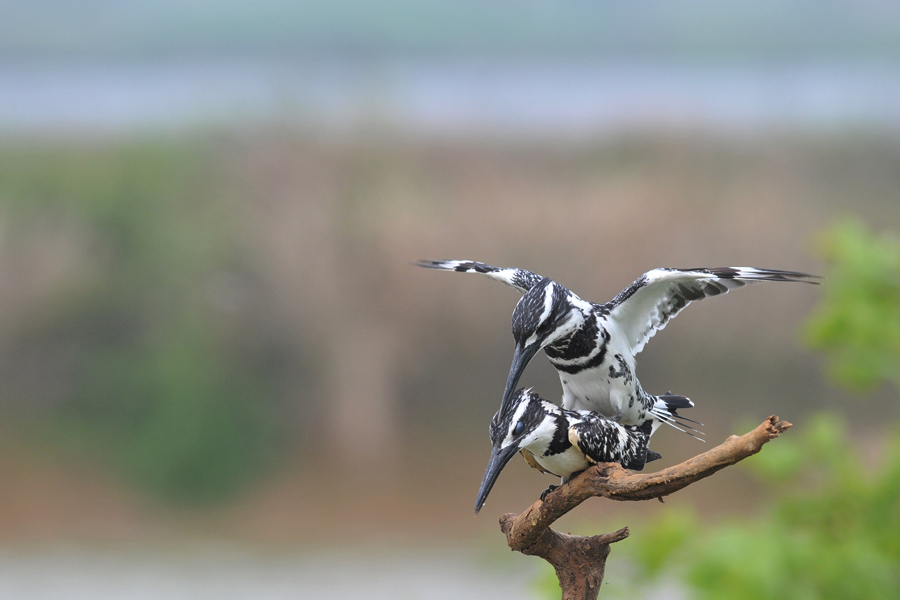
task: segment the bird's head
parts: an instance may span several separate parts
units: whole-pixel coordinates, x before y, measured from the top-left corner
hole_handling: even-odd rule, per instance
[[[519,389],[512,397],[512,401],[507,411],[498,411],[493,417],[490,427],[490,436],[492,444],[492,452],[479,490],[475,507],[475,514],[479,512],[501,471],[517,452],[528,447],[542,437],[548,435],[552,436],[555,426],[550,413],[554,407],[530,390]]]
[[[576,297],[569,290],[549,279],[545,278],[523,295],[517,304],[512,315],[512,330],[515,342],[514,355],[502,401],[500,412],[504,413],[511,401],[513,392],[524,369],[537,352],[544,347],[561,341],[570,336],[584,323],[586,303]]]

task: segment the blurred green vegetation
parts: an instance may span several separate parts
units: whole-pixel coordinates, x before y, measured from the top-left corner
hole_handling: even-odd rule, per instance
[[[832,265],[828,274],[827,285],[823,286],[823,301],[807,324],[806,337],[812,346],[824,352],[829,358],[830,375],[838,382],[853,389],[870,389],[886,381],[900,387],[900,237],[890,233],[874,234],[857,220],[841,221],[822,234],[820,241],[825,255]]]
[[[166,499],[187,503],[217,499],[237,490],[275,458],[279,435],[275,388],[278,380],[279,348],[267,348],[241,298],[252,293],[252,272],[225,208],[229,196],[210,166],[210,148],[145,142],[121,145],[5,148],[0,156],[0,198],[10,240],[39,236],[42,223],[51,223],[81,238],[79,272],[28,310],[29,321],[16,329],[8,344],[10,355],[36,357],[35,378],[64,382],[62,393],[20,403],[41,405],[40,417],[31,420],[35,437],[63,450],[90,453],[93,458],[112,463],[128,479]]]
[[[873,444],[851,439],[846,422],[825,412],[797,426],[777,442],[767,445],[760,454],[742,463],[769,492],[770,504],[761,514],[708,522],[691,509],[666,510],[659,518],[633,526],[631,538],[619,549],[634,568],[626,583],[618,582],[604,589],[608,597],[642,597],[665,585],[687,588],[689,597],[704,599],[752,600],[788,598],[806,600],[865,598],[886,600],[900,596],[900,428],[895,423]],[[890,234],[874,235],[856,220],[837,223],[822,235],[823,247],[831,266],[826,276],[823,300],[805,328],[811,344],[827,353],[835,380],[854,388],[870,388],[886,381],[897,383],[900,366],[900,239]],[[554,576],[549,572],[539,584],[549,598],[558,594]]]
[[[769,490],[773,499],[771,506],[759,516],[744,518],[733,517],[717,523],[707,523],[690,510],[667,512],[654,521],[636,526],[626,551],[638,567],[629,582],[628,597],[635,597],[635,587],[658,585],[663,576],[674,577],[690,590],[690,597],[709,599],[722,598],[735,599],[796,598],[800,599],[897,598],[900,593],[900,541],[896,533],[900,527],[900,444],[896,428],[882,440],[883,455],[877,462],[862,454],[846,432],[846,425],[834,416],[822,414],[770,446],[746,464]]]

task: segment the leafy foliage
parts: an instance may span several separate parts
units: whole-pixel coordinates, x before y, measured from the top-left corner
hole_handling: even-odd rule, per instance
[[[900,237],[893,234],[874,235],[856,220],[837,224],[823,234],[821,240],[825,255],[832,265],[823,288],[824,300],[808,323],[806,334],[812,346],[825,352],[830,361],[830,373],[839,383],[855,389],[869,389],[885,380],[900,386]]]
[[[874,470],[849,440],[842,423],[831,415],[819,415],[798,435],[787,436],[746,463],[766,483],[772,486],[776,500],[762,515],[747,519],[733,519],[717,524],[704,523],[696,514],[671,512],[637,529],[628,548],[640,571],[633,579],[648,584],[667,574],[677,573],[692,590],[692,597],[707,599],[727,598],[732,599],[799,598],[803,599],[896,598],[900,593],[900,545],[896,533],[900,524],[900,445],[892,435],[886,443],[883,462]]]
[[[78,278],[56,287],[26,312],[28,319],[15,331],[11,355],[38,356],[35,379],[60,382],[61,391],[43,400],[44,410],[32,425],[34,437],[62,447],[90,453],[117,467],[124,476],[166,499],[191,502],[215,499],[236,490],[273,458],[278,432],[274,385],[277,361],[263,362],[279,354],[265,345],[241,300],[252,286],[251,271],[222,211],[225,192],[210,182],[218,180],[195,147],[143,144],[119,146],[5,149],[0,164],[0,194],[7,216],[25,236],[39,236],[40,223],[50,221],[80,233],[87,240],[78,266]],[[34,381],[24,381],[21,395],[36,397]],[[10,372],[9,379],[22,379],[21,374]]]

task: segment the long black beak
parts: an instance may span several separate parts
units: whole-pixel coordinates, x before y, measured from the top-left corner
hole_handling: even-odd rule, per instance
[[[523,347],[517,344],[515,348],[514,354],[499,412],[502,414],[507,410],[521,375],[527,365],[540,348],[539,344],[535,343],[529,346]]]
[[[516,445],[511,445],[503,449],[495,446],[492,451],[478,494],[475,507],[476,516],[484,504],[488,495],[502,470],[508,463],[519,449]]]

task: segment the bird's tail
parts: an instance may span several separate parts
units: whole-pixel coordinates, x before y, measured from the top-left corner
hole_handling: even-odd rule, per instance
[[[690,408],[695,405],[689,398],[668,392],[654,397],[655,401],[653,406],[650,410],[651,413],[659,422],[664,423],[701,441],[705,441],[702,437],[703,433],[693,425],[704,426],[699,422],[678,414],[676,410],[684,408]]]
[[[661,455],[657,452],[648,449],[649,437],[652,435],[655,419],[648,419],[641,426],[633,428],[637,430],[636,437],[639,441],[639,448],[630,462],[622,464],[627,469],[638,471],[643,470],[645,463],[660,459]]]

